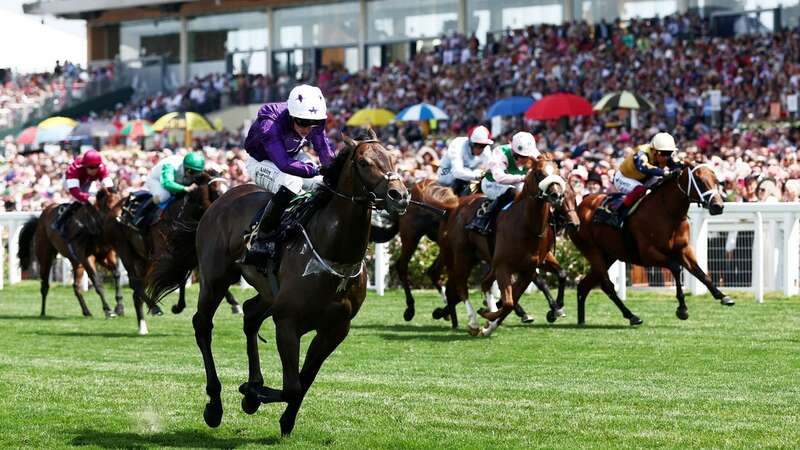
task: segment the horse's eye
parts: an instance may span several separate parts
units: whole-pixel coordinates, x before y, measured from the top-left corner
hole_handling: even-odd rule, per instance
[[[363,168],[368,166],[369,164],[365,159],[361,159],[359,160],[358,161],[358,165]]]

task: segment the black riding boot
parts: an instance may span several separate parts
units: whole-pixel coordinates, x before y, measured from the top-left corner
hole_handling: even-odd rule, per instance
[[[134,219],[132,224],[138,229],[142,229],[142,224],[146,224],[148,222],[147,219],[151,213],[157,206],[151,197],[142,203],[136,210]]]
[[[488,209],[489,210],[482,215],[478,216],[466,226],[467,229],[475,231],[483,235],[490,235],[494,230],[493,224],[494,226],[495,219],[503,207],[514,198],[515,193],[514,189],[508,189],[507,191],[497,198],[489,205]]]
[[[265,209],[254,232],[255,234],[251,239],[250,244],[241,260],[241,264],[261,266],[265,265],[269,260],[273,260],[277,253],[276,249],[277,245],[273,238],[280,223],[281,215],[290,202],[294,197],[294,193],[287,188],[282,186],[274,195]]]

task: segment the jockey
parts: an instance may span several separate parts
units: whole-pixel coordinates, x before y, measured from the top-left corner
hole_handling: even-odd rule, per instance
[[[89,191],[93,181],[100,181],[103,187],[107,189],[112,189],[114,184],[108,173],[107,169],[100,154],[94,150],[89,150],[83,155],[74,159],[67,169],[65,183],[67,189],[70,194],[75,200],[67,208],[53,225],[54,229],[63,235],[63,227],[71,215],[83,204],[89,203],[90,197]]]
[[[476,231],[481,234],[488,235],[492,232],[492,226],[501,209],[514,199],[516,193],[524,182],[531,161],[539,157],[540,153],[537,148],[535,139],[531,133],[525,132],[518,132],[513,136],[511,144],[502,145],[492,150],[489,162],[489,171],[481,182],[482,191],[492,202],[483,214],[479,214],[466,228]]]
[[[637,147],[636,152],[626,157],[614,176],[613,182],[615,186],[621,193],[626,194],[621,208],[620,215],[624,216],[628,209],[646,192],[646,188],[651,186],[662,177],[668,175],[670,171],[681,167],[680,163],[674,160],[674,153],[677,149],[674,138],[668,133],[660,132],[653,137],[650,143]]]
[[[240,260],[242,264],[262,265],[266,259],[272,261],[276,252],[276,243],[270,241],[270,233],[277,228],[283,211],[295,195],[311,190],[321,181],[319,169],[301,149],[309,143],[318,155],[322,166],[330,165],[335,155],[334,150],[326,135],[325,124],[327,117],[326,103],[320,88],[308,85],[300,85],[292,89],[286,103],[267,103],[262,106],[245,139],[244,146],[249,156],[245,166],[253,183],[274,194],[249,239],[247,250]]]
[[[457,196],[464,196],[469,194],[470,182],[479,180],[483,175],[483,171],[487,164],[491,153],[490,145],[495,141],[490,139],[490,132],[485,126],[479,126],[474,129],[469,137],[457,137],[451,141],[438,169],[438,181],[440,185],[451,187]]]
[[[205,170],[205,158],[200,152],[189,152],[185,156],[175,155],[167,157],[158,162],[151,170],[145,182],[145,188],[153,196],[136,206],[132,225],[139,228],[144,220],[156,207],[165,208],[175,194],[191,192],[197,189],[197,184],[193,180]]]

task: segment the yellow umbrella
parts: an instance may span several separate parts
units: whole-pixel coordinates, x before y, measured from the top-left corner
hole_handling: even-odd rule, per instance
[[[346,123],[348,126],[362,126],[366,125],[379,126],[384,126],[390,124],[396,114],[389,110],[380,108],[366,108],[356,112]]]
[[[48,128],[60,126],[68,126],[73,128],[77,125],[76,121],[70,118],[61,116],[55,116],[47,119],[39,123],[38,127],[43,129]]]
[[[195,131],[214,131],[214,128],[205,117],[200,114],[193,112],[172,112],[164,115],[157,120],[153,125],[153,129],[157,131],[162,131],[166,129],[181,129]]]

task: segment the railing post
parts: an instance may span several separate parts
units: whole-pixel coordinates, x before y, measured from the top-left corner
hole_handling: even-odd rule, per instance
[[[627,297],[627,289],[626,264],[621,261],[617,261],[608,268],[609,277],[614,284],[617,294],[621,300],[625,301]]]
[[[756,212],[755,228],[752,255],[752,281],[757,303],[763,303],[765,278],[764,267],[764,241],[763,216],[761,212]]]
[[[18,235],[21,227],[19,226],[17,222],[12,222],[8,229],[9,243],[9,284],[13,285],[17,283],[21,280],[21,271],[19,267],[19,261],[17,256],[19,245],[19,239]]]
[[[4,289],[5,263],[5,246],[3,242],[3,232],[4,226],[0,222],[0,290]]]
[[[698,265],[707,273],[708,267],[708,216],[703,210],[698,208],[694,211],[690,210],[691,228],[691,237],[690,244],[694,249]],[[707,293],[707,288],[702,282],[692,275],[690,281],[690,290],[693,295],[702,295]]]
[[[388,264],[387,245],[380,243],[375,243],[374,270],[375,281],[374,283],[377,295],[382,296],[384,295],[385,286],[386,268]]]
[[[797,295],[800,291],[800,223],[796,214],[788,212],[784,214],[784,238],[782,251],[783,255],[783,274],[782,278],[783,284],[783,292],[785,296]]]

